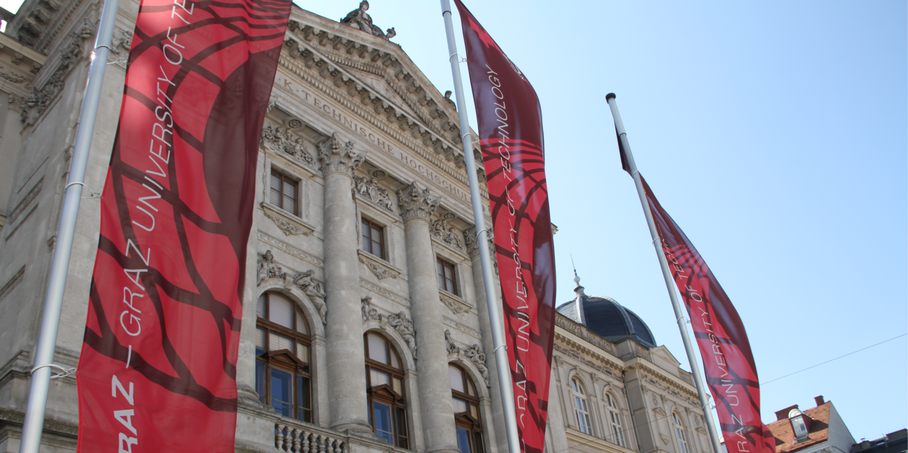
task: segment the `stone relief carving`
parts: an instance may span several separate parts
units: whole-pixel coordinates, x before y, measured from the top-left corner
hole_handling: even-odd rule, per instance
[[[360,286],[365,289],[371,291],[380,295],[390,300],[395,302],[409,307],[409,301],[401,295],[391,292],[382,287],[371,282],[367,280],[360,278]]]
[[[15,84],[19,84],[27,82],[28,79],[25,77],[14,73],[0,72],[0,78],[4,79],[11,82]]]
[[[294,136],[289,129],[281,127],[273,127],[269,125],[263,129],[261,141],[261,145],[277,151],[281,151],[306,166],[314,167],[315,163],[315,159],[306,146],[302,138]]]
[[[319,267],[324,267],[324,260],[319,258],[278,239],[259,231],[255,233],[258,240],[273,247],[281,250],[290,255],[292,255]]]
[[[355,144],[351,141],[344,143],[338,138],[336,132],[327,140],[318,144],[318,157],[321,164],[319,168],[325,175],[335,172],[342,172],[347,174],[352,177],[353,171],[364,161],[367,151],[358,152],[354,150]]]
[[[451,336],[450,330],[445,329],[444,334],[448,356],[453,355],[462,356],[472,362],[480,372],[484,380],[487,387],[491,387],[489,373],[486,363],[486,356],[479,344],[474,344],[468,347],[464,347],[458,346]]]
[[[267,210],[264,210],[265,217],[273,221],[278,228],[287,236],[298,235],[309,236],[311,232],[296,225],[278,216],[271,213]]]
[[[295,286],[308,296],[310,300],[316,307],[323,324],[326,324],[327,318],[327,306],[325,302],[326,297],[321,284],[312,279],[313,270],[309,270],[297,273],[291,277],[274,260],[273,252],[269,250],[257,260],[257,286],[261,286],[262,283],[269,279],[275,278],[280,279],[285,287],[289,287],[291,284]]]
[[[308,270],[296,274],[292,278],[292,283],[305,293],[316,306],[323,324],[327,324],[327,306],[325,302],[326,295],[323,290],[322,285],[312,279],[313,270]]]
[[[84,42],[93,36],[93,30],[86,22],[81,29],[72,33],[67,44],[63,48],[59,65],[51,76],[40,89],[32,88],[31,92],[27,98],[20,114],[21,121],[27,125],[33,124],[62,90],[65,84],[65,78],[76,64],[84,55]]]
[[[405,222],[415,218],[421,218],[431,222],[431,216],[435,211],[440,200],[432,197],[429,188],[422,189],[416,181],[408,186],[402,188],[397,191],[397,195],[402,217]]]
[[[430,230],[433,237],[459,250],[464,250],[464,241],[461,239],[462,235],[456,233],[454,227],[448,223],[456,217],[453,213],[446,213],[440,218],[432,221]]]
[[[384,32],[378,26],[374,25],[371,16],[366,12],[369,8],[369,1],[363,0],[357,9],[350,12],[339,22],[345,24],[370,34],[386,39],[390,39],[397,35],[393,27]]]
[[[386,268],[364,258],[361,255],[359,258],[360,263],[366,265],[369,270],[380,280],[382,280],[386,278],[390,278],[394,279],[398,278],[398,274],[391,272]]]
[[[282,280],[285,280],[287,276],[285,272],[283,272],[282,267],[274,262],[273,253],[269,250],[257,260],[257,286],[259,286],[266,280],[272,278],[278,278]]]
[[[439,292],[441,302],[451,310],[454,315],[469,312],[471,308],[470,306],[458,301],[453,298],[442,292]]]
[[[596,363],[583,357],[576,352],[559,344],[554,344],[554,349],[562,353],[567,357],[570,357],[581,362],[581,363],[598,371],[604,375],[615,377],[618,377],[612,370],[605,366]]]
[[[363,322],[366,322],[370,320],[376,320],[381,322],[382,316],[378,311],[378,310],[371,305],[372,298],[369,294],[361,299],[362,311]]]
[[[471,259],[475,259],[479,256],[478,241],[478,236],[475,227],[469,227],[463,231],[464,242],[466,250]],[[496,275],[499,273],[498,264],[496,258],[495,248],[493,234],[492,230],[488,228],[487,232],[488,244],[491,261],[495,269]]]
[[[413,326],[412,320],[409,319],[404,311],[401,311],[397,314],[392,314],[387,317],[387,324],[396,330],[406,342],[414,359],[417,359],[417,349],[415,333]]]
[[[354,193],[361,198],[366,199],[387,210],[393,213],[394,209],[393,203],[390,196],[390,192],[386,189],[381,187],[378,183],[379,179],[384,176],[384,172],[380,170],[374,171],[371,179],[364,176],[354,175]]]

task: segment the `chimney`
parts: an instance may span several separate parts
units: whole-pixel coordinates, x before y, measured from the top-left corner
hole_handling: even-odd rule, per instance
[[[815,397],[816,406],[818,407],[823,405],[824,403],[825,405],[824,397],[821,395]]]
[[[777,418],[777,422],[779,420],[787,420],[789,412],[793,409],[798,409],[798,405],[796,404],[794,405],[793,405],[775,412]]]

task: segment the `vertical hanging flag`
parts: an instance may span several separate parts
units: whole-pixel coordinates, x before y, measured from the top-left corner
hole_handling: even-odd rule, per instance
[[[78,444],[79,452],[233,452],[237,411],[236,365],[242,312],[247,241],[251,229],[258,144],[291,6],[291,0],[142,0],[131,46],[118,128],[102,198],[100,238],[91,287],[84,343],[77,373],[80,418]]]
[[[760,419],[760,389],[755,363],[742,321],[728,297],[698,252],[680,228],[661,206],[641,175],[641,180],[669,268],[686,306],[697,341],[706,374],[707,384],[716,402],[721,429],[728,453],[775,453],[775,440]],[[627,159],[621,149],[623,163]]]
[[[485,171],[487,177],[497,259],[501,283],[508,355],[512,377],[521,452],[543,453],[554,330],[554,305],[555,283],[554,253],[545,174],[541,110],[536,93],[529,82],[459,0],[455,0],[462,22]]]

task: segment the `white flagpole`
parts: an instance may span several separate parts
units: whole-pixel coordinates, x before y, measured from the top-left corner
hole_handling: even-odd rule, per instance
[[[646,218],[672,304],[682,338],[703,409],[710,436],[715,453],[722,453],[719,437],[712,415],[712,411],[709,405],[707,392],[702,377],[697,359],[686,325],[686,319],[675,291],[674,282],[669,269],[668,263],[661,245],[662,241],[658,234],[652,212],[646,199],[640,175],[636,167],[623,124],[615,101],[616,95],[610,92],[606,98],[612,113],[619,140],[625,152],[626,159],[636,187]]]
[[[471,195],[472,206],[475,219],[475,228],[479,233],[477,240],[484,280],[484,284],[492,333],[497,368],[509,448],[510,453],[520,453],[520,443],[517,428],[513,389],[511,385],[511,376],[502,327],[502,311],[497,301],[497,292],[488,245],[488,232],[486,228],[477,174],[477,169],[473,153],[472,139],[466,107],[458,56],[454,34],[451,9],[449,0],[440,0],[445,26],[457,106],[462,136],[462,142]]]
[[[64,198],[46,290],[43,316],[31,379],[29,395],[23,427],[19,453],[37,453],[40,445],[51,373],[51,368],[62,368],[53,363],[56,339],[73,240],[94,126],[97,114],[103,80],[110,48],[112,34],[118,7],[118,0],[105,0],[91,62],[87,85],[83,101],[69,176],[64,191]]]

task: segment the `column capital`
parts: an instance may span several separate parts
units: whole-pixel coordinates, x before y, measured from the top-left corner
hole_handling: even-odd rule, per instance
[[[338,138],[336,132],[327,140],[318,145],[318,157],[321,164],[319,169],[323,172],[324,176],[336,172],[343,173],[351,177],[353,176],[353,171],[364,161],[367,151],[357,152],[354,148],[354,144],[351,140],[344,143]]]
[[[479,248],[478,250],[479,243],[475,226],[465,229],[463,233],[466,249],[471,259],[476,259],[479,255]],[[493,235],[491,228],[487,229],[488,244],[491,257],[494,263],[495,257],[495,249]]]
[[[403,221],[407,222],[412,219],[419,218],[431,223],[431,217],[440,201],[438,198],[433,198],[429,188],[421,188],[416,181],[398,190],[397,195]]]

